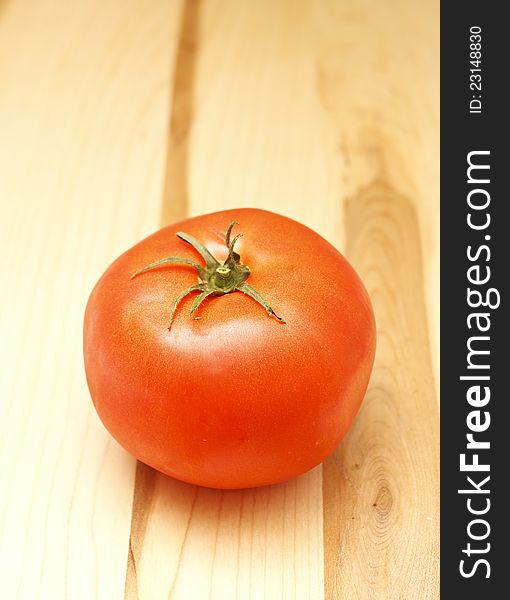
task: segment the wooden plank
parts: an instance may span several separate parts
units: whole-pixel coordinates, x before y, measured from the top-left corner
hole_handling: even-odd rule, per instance
[[[180,46],[183,51],[182,64],[175,67],[185,89],[179,95],[171,121],[168,174],[166,200],[177,202],[180,214],[184,204],[191,215],[234,207],[253,205],[289,214],[330,233],[340,226],[341,215],[332,210],[338,204],[328,179],[334,158],[333,145],[324,144],[328,139],[328,119],[318,107],[313,85],[313,64],[306,58],[302,43],[307,31],[308,5],[288,3],[215,2],[193,3],[192,14],[184,15]],[[322,489],[320,467],[286,484],[245,491],[205,490],[174,482],[139,465],[135,495],[130,560],[126,588],[126,598],[251,598],[321,599],[323,593]],[[324,204],[314,206],[309,203],[313,193],[324,194]],[[336,216],[330,221],[321,210]],[[182,194],[176,200],[175,189]],[[168,219],[173,207],[163,217]]]
[[[130,549],[131,554],[126,583],[126,598],[154,599],[159,598],[315,598],[321,595],[322,578],[319,568],[315,569],[311,559],[318,563],[322,546],[320,490],[322,477],[319,468],[288,483],[249,490],[215,490],[188,485],[167,477],[139,464],[137,477]]]
[[[415,212],[409,199],[399,195],[384,182],[376,180],[347,203],[346,225],[353,234],[347,245],[348,254],[365,278],[372,296],[378,324],[378,352],[370,387],[357,420],[344,442],[324,464],[325,598],[387,598],[389,591],[394,598],[439,598],[439,485],[438,418],[426,325],[418,225]]]
[[[378,327],[378,348],[373,378],[361,412],[346,440],[324,465],[323,477],[324,497],[325,579],[326,598],[437,598],[439,594],[439,439],[437,405],[431,360],[431,340],[436,341],[438,305],[436,301],[438,212],[438,112],[439,108],[438,7],[433,3],[372,3],[359,11],[346,2],[330,4],[328,10],[318,12],[320,54],[318,85],[323,102],[338,133],[338,145],[345,161],[342,170],[346,254],[359,270],[373,299]]]
[[[0,443],[1,447],[0,542],[1,596],[6,599],[121,598],[124,586],[135,461],[119,448],[102,426],[93,409],[84,378],[81,347],[83,311],[88,294],[103,269],[119,253],[158,226],[162,191],[172,64],[180,4],[176,3],[110,0],[98,2],[13,1],[3,4],[0,15],[0,191],[3,215],[0,221],[2,294],[0,316],[2,334]]]

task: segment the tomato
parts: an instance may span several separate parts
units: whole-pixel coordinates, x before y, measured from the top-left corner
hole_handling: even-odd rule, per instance
[[[346,259],[317,233],[289,218],[258,209],[236,209],[195,217],[161,229],[120,256],[99,279],[88,301],[84,325],[84,356],[87,379],[93,403],[103,423],[120,444],[141,461],[181,481],[217,488],[240,488],[258,486],[287,480],[316,466],[335,449],[355,417],[365,393],[373,363],[375,348],[375,324],[371,303],[361,281]],[[179,257],[187,262],[164,261],[167,257]],[[200,241],[203,257],[191,243]],[[243,288],[248,283],[254,295]],[[239,231],[243,236],[229,239]]]

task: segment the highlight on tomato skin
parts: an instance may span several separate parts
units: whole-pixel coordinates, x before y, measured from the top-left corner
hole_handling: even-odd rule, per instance
[[[90,393],[99,417],[116,440],[136,458],[166,474],[189,483],[224,489],[253,487],[285,481],[305,472],[322,462],[342,440],[360,408],[372,370],[376,341],[375,321],[370,300],[362,282],[347,260],[329,243],[306,226],[281,215],[257,209],[242,208],[194,217],[161,229],[126,251],[106,269],[89,296],[84,321],[84,362]]]

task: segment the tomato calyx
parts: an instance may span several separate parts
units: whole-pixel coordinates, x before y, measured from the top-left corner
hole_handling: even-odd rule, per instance
[[[262,306],[270,316],[274,316],[281,324],[286,322],[277,315],[261,294],[250,285],[245,282],[251,273],[249,267],[241,262],[241,257],[234,249],[235,244],[242,234],[238,234],[231,240],[232,228],[240,223],[234,221],[229,224],[226,234],[225,241],[228,251],[228,256],[222,265],[201,242],[189,234],[182,232],[176,232],[177,237],[189,244],[201,255],[205,262],[205,267],[190,259],[174,256],[161,259],[138,270],[132,275],[131,279],[147,271],[168,263],[183,263],[192,266],[197,270],[199,277],[199,283],[184,290],[175,300],[171,309],[170,330],[174,319],[175,313],[181,301],[189,294],[196,291],[200,293],[195,297],[190,310],[190,317],[197,320],[201,318],[194,315],[204,300],[210,296],[219,296],[237,291],[241,292],[249,296]]]

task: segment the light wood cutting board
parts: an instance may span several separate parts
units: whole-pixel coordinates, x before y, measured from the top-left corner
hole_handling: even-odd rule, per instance
[[[84,2],[10,0],[0,4],[0,165],[1,233],[0,514],[0,594],[3,599],[268,599],[438,599],[439,563],[437,353],[438,331],[439,21],[437,1],[225,0],[91,0]],[[370,387],[355,425],[333,456],[315,470],[285,484],[247,491],[215,491],[179,483],[137,463],[110,438],[92,408],[82,367],[81,332],[84,305],[95,280],[117,255],[164,224],[191,215],[240,206],[259,206],[303,221],[339,248],[359,271],[371,295],[378,323],[378,353]]]

